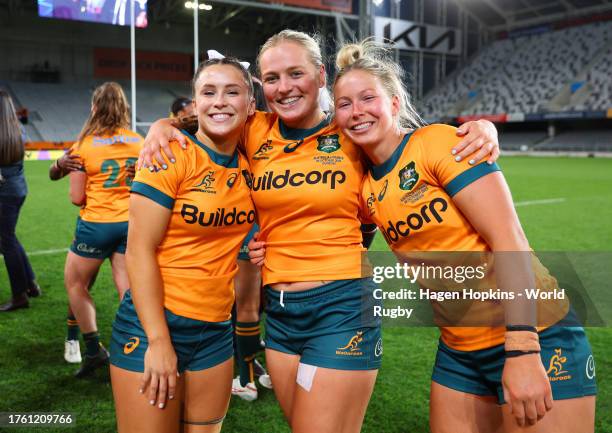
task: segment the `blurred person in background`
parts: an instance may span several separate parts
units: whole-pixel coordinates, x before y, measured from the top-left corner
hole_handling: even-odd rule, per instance
[[[28,297],[35,297],[40,295],[40,289],[35,280],[35,276],[23,247],[17,238],[15,232],[20,210],[28,193],[23,167],[23,161],[25,154],[25,134],[18,120],[12,100],[7,92],[0,89],[0,251],[3,255],[10,282],[12,294],[11,300],[0,306],[0,311],[6,312],[29,307]]]
[[[177,118],[190,117],[195,115],[195,113],[192,100],[188,98],[184,97],[177,97],[173,102],[171,106],[171,110],[170,117],[173,118]]]
[[[129,191],[132,181],[128,169],[137,159],[142,143],[142,137],[129,129],[129,107],[121,85],[109,81],[96,88],[92,97],[91,112],[71,152],[78,154],[82,169],[70,171],[70,197],[73,204],[82,207],[77,221],[74,239],[67,256],[64,273],[65,285],[69,298],[71,310],[75,316],[86,346],[85,358],[75,376],[83,377],[108,364],[109,356],[107,350],[101,344],[97,326],[95,306],[88,290],[100,267],[106,258],[110,258],[114,283],[121,299],[128,287],[128,281],[125,260],[127,238]]]

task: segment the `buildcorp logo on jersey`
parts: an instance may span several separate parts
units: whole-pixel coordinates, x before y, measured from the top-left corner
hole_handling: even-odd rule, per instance
[[[441,214],[447,210],[449,204],[442,198],[435,198],[421,208],[420,213],[412,213],[408,215],[402,220],[393,222],[390,219],[382,231],[384,238],[390,243],[398,242],[402,238],[409,236],[411,232],[415,232],[420,230],[426,225],[430,224],[435,220],[439,225],[443,220]]]
[[[196,222],[201,226],[214,226],[212,227],[229,226],[235,224],[241,225],[246,223],[251,224],[255,221],[255,214],[254,210],[246,211],[240,211],[235,207],[231,209],[219,208],[212,212],[200,211],[198,207],[184,203],[181,210],[181,215],[187,224],[195,224]]]
[[[253,191],[277,189],[282,189],[289,186],[294,187],[298,187],[304,184],[313,185],[319,184],[328,185],[333,191],[337,185],[342,184],[346,181],[346,175],[343,171],[337,170],[330,170],[322,171],[314,170],[306,173],[302,172],[293,172],[288,169],[279,175],[273,171],[267,171],[263,176],[253,177]]]

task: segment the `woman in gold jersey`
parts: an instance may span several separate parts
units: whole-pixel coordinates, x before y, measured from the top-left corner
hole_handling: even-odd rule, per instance
[[[371,291],[373,286],[369,274],[361,269],[361,256],[365,250],[361,244],[358,196],[364,169],[359,151],[337,128],[334,122],[319,106],[319,90],[325,86],[326,74],[317,40],[304,33],[286,30],[271,37],[260,49],[258,63],[265,97],[272,114],[257,113],[248,124],[244,135],[245,152],[250,160],[253,196],[261,229],[259,240],[265,241],[267,256],[262,272],[267,297],[266,358],[276,395],[293,432],[359,432],[373,388],[382,352],[379,324],[361,322],[361,296]],[[495,130],[487,123],[474,123],[464,127],[468,131],[466,155],[478,151],[477,159],[493,152],[492,159],[497,155]],[[170,138],[182,139],[169,121],[158,121],[150,131],[144,161],[148,165],[161,146],[171,160],[175,157],[166,145]],[[159,153],[156,160],[163,166],[167,164]]]
[[[132,179],[128,174],[128,167],[136,162],[142,143],[142,137],[129,129],[129,106],[121,86],[113,82],[107,82],[96,88],[92,96],[91,112],[72,150],[80,155],[81,169],[70,171],[70,195],[72,203],[81,207],[74,238],[67,255],[64,273],[64,281],[70,304],[69,313],[73,312],[84,339],[86,348],[80,369],[76,373],[76,377],[85,377],[98,368],[108,365],[108,354],[105,348],[101,345],[97,327],[95,305],[88,291],[106,257],[111,263],[114,283],[121,299],[127,288],[128,284],[125,266],[129,191]],[[66,343],[65,358],[71,362],[78,362],[81,358],[76,334],[70,343]]]
[[[557,287],[557,283],[532,255],[514,208],[508,187],[498,167],[484,163],[456,166],[447,152],[457,142],[452,128],[442,125],[421,126],[401,81],[401,69],[378,44],[371,42],[344,46],[337,55],[338,72],[334,86],[336,121],[343,132],[364,151],[371,165],[361,193],[365,211],[384,233],[386,241],[400,259],[419,251],[459,251],[481,255],[490,251],[495,259],[495,284],[499,287]],[[584,332],[580,326],[562,326],[560,321],[567,312],[567,304],[561,302],[548,312],[558,313],[555,325],[542,330],[540,310],[536,318],[534,303],[522,301],[489,304],[488,308],[500,312],[501,322],[497,328],[487,327],[486,322],[470,325],[476,328],[443,328],[431,384],[430,425],[434,433],[506,432],[525,432],[552,433],[593,432],[596,388],[593,356]],[[384,184],[385,191],[384,201],[375,194]],[[475,341],[474,334],[483,334],[486,338]],[[464,343],[472,339],[472,349]],[[510,290],[504,290],[505,295],[515,294]]]
[[[196,72],[193,83],[194,106],[199,122],[195,134],[184,133],[191,146],[178,155],[173,165],[159,174],[140,169],[136,175],[131,192],[127,263],[130,285],[114,320],[111,348],[111,375],[119,432],[219,432],[229,403],[232,381],[233,361],[231,310],[234,299],[234,278],[238,270],[236,259],[241,243],[255,222],[255,212],[250,195],[247,164],[236,148],[245,122],[254,111],[253,89],[250,75],[235,59],[222,59],[203,62]]]

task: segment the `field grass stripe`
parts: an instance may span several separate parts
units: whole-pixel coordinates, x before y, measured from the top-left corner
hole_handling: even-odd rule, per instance
[[[550,198],[552,199],[548,199],[534,200],[517,202],[515,203],[515,207],[527,206],[531,205],[550,204],[565,202],[567,198]]]
[[[61,253],[64,253],[68,251],[68,248],[60,248],[62,249],[57,249],[41,250],[37,251],[27,252],[25,253],[29,256],[50,255]],[[0,256],[0,260],[4,260],[4,256]]]

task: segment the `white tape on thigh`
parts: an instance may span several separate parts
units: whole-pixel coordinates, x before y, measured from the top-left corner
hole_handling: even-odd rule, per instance
[[[298,367],[297,374],[296,383],[302,387],[302,388],[308,392],[310,392],[317,369],[317,367],[312,365],[304,364],[300,362]]]

